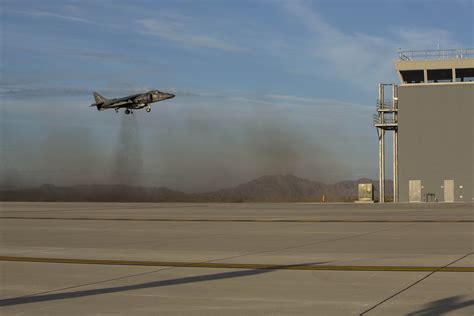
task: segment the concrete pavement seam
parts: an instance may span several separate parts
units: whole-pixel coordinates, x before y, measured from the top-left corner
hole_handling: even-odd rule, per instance
[[[163,268],[150,271],[137,274],[129,275],[124,276],[116,278],[108,279],[100,281],[93,282],[82,284],[72,286],[45,291],[16,297],[10,299],[16,299],[30,297],[40,295],[72,289],[86,286],[95,285],[103,283],[121,280],[134,277],[141,276],[158,272],[174,268],[172,267],[165,267],[167,268]]]
[[[381,232],[388,231],[400,227],[396,226],[391,228],[373,231],[337,238],[319,241],[297,245],[281,248],[255,252],[240,255],[221,258],[215,259],[209,262],[239,258],[247,256],[256,255],[260,254],[280,251],[299,248],[307,246],[322,244],[330,242],[343,240],[347,239],[356,238]],[[410,225],[406,225],[403,227],[408,227],[416,224],[411,224]]]
[[[449,263],[442,267],[440,267],[432,272],[411,284],[385,299],[366,310],[361,313],[360,316],[366,315],[369,312],[373,310],[384,303],[404,292],[425,280],[432,275],[437,272],[441,271],[446,268],[455,263],[473,254],[474,254],[473,252],[471,252]]]
[[[370,220],[349,220],[327,219],[244,219],[246,218],[240,219],[236,218],[226,219],[194,218],[105,218],[83,217],[34,217],[12,216],[0,216],[0,219],[21,220],[46,220],[89,221],[118,221],[169,222],[236,222],[245,223],[249,222],[264,223],[473,223],[474,220],[376,220],[378,219]]]

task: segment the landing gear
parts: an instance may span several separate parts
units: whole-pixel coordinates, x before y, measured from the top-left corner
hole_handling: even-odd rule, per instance
[[[117,108],[115,108],[115,112],[118,113],[119,111],[119,109]]]
[[[151,112],[151,108],[149,105],[146,109],[146,112],[149,112],[147,113]]]
[[[127,109],[126,109],[124,113],[128,115],[132,113],[131,110]]]

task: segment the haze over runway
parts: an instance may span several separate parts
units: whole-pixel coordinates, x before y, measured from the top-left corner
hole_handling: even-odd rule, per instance
[[[445,1],[315,1],[200,1],[138,0],[104,1],[2,0],[2,76],[0,80],[1,113],[0,118],[0,189],[41,185],[45,183],[59,185],[92,184],[128,184],[165,187],[188,192],[204,192],[236,185],[269,174],[292,174],[307,179],[328,183],[363,178],[376,178],[377,152],[376,134],[372,122],[379,82],[398,82],[393,65],[398,48],[409,50],[464,47],[473,47],[472,26],[473,1],[467,0]],[[175,92],[176,99],[156,104],[151,113],[137,113],[133,118],[107,111],[99,112],[90,107],[93,90],[98,92],[111,99],[153,89]],[[456,17],[456,23],[443,23],[447,17]]]
[[[0,304],[2,315],[27,314],[144,314],[176,315],[180,314],[203,315],[282,314],[369,315],[471,315],[474,311],[474,221],[472,204],[367,205],[349,204],[219,204],[27,203],[2,203],[0,217],[1,245],[0,256],[2,288]]]

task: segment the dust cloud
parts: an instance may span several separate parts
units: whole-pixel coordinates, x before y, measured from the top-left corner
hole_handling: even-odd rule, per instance
[[[187,98],[180,101],[156,106],[151,113],[139,112],[129,115],[104,112],[92,112],[84,114],[84,118],[76,118],[75,125],[68,116],[49,122],[46,129],[42,126],[11,124],[7,128],[9,138],[3,135],[2,153],[4,162],[0,171],[2,187],[29,187],[44,184],[65,185],[88,184],[116,184],[140,186],[161,186],[188,192],[204,192],[233,186],[265,175],[278,174],[291,174],[304,178],[328,183],[348,179],[347,169],[341,162],[342,158],[327,148],[324,138],[317,136],[329,134],[314,123],[313,117],[306,119],[311,114],[304,109],[276,110],[270,106],[260,106],[256,104],[243,104],[237,101],[232,104],[213,103],[191,104]]]
[[[154,127],[150,129],[153,134],[153,140],[147,143],[155,161],[147,161],[147,171],[158,170],[159,174],[147,172],[146,182],[192,192],[202,192],[237,185],[264,175],[279,174],[290,174],[317,181],[330,182],[339,180],[339,176],[344,177],[345,169],[337,157],[316,140],[318,135],[311,134],[315,131],[310,129],[298,120],[293,118],[285,112],[272,112],[267,108],[231,106],[198,106],[192,107],[179,104],[163,111]]]
[[[70,185],[88,183],[93,184],[101,182],[100,173],[96,172],[102,167],[103,158],[99,153],[98,148],[100,147],[91,131],[85,127],[58,124],[54,126],[43,126],[36,131],[23,132],[24,126],[9,126],[8,138],[3,138],[2,143],[1,187],[5,189],[13,189],[36,186],[43,184]]]

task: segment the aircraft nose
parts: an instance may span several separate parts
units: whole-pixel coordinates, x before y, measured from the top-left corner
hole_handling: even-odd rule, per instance
[[[166,93],[167,100],[168,99],[170,99],[175,97],[175,95],[171,93]]]

